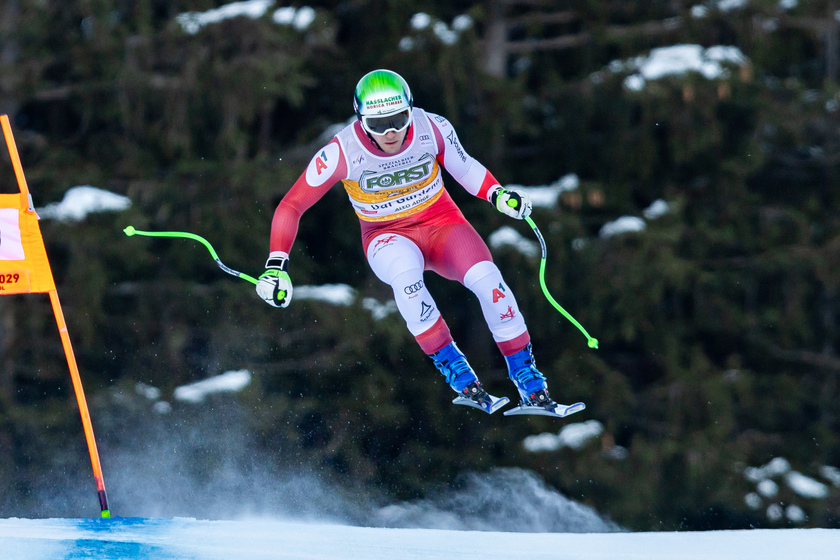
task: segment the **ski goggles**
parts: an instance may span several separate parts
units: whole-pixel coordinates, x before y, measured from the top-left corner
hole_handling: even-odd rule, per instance
[[[412,110],[409,108],[401,112],[386,116],[362,116],[362,124],[366,131],[378,135],[383,135],[392,130],[398,133],[404,130],[411,124],[412,118]]]

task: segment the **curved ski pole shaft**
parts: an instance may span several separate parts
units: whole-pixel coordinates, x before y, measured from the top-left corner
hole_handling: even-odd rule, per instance
[[[223,263],[210,243],[201,236],[187,232],[168,231],[166,232],[154,232],[137,230],[132,226],[128,226],[123,231],[128,236],[138,235],[150,237],[160,237],[185,238],[198,241],[204,245],[208,250],[218,266],[225,272],[231,275],[245,280],[255,285],[258,283],[258,280],[246,274],[230,268]]]
[[[548,291],[545,281],[545,272],[547,256],[547,250],[545,241],[540,231],[534,222],[530,217],[524,218],[536,235],[539,241],[541,248],[541,259],[539,277],[542,290],[545,296],[550,303],[586,336],[590,348],[598,349],[598,340],[590,336],[581,324],[561,306],[557,303]]]

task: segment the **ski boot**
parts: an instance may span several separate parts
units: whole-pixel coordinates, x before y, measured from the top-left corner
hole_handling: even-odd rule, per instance
[[[520,404],[516,407],[505,412],[504,415],[529,414],[535,414],[562,417],[584,409],[585,405],[582,402],[567,406],[556,403],[550,398],[545,377],[536,367],[530,342],[525,348],[510,356],[505,356],[509,372],[509,376],[516,386],[521,398]]]
[[[430,356],[436,367],[445,377],[447,382],[458,395],[452,402],[455,404],[471,406],[491,414],[510,401],[507,397],[498,398],[491,395],[483,388],[475,373],[455,343],[451,343]]]

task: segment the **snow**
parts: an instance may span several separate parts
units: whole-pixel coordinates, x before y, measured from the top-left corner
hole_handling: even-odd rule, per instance
[[[761,508],[763,504],[761,497],[757,493],[750,492],[744,496],[744,501],[747,506],[754,510],[757,510]]]
[[[566,424],[557,434],[545,433],[526,437],[523,443],[524,448],[531,453],[555,451],[567,447],[574,449],[580,449],[591,440],[600,436],[605,428],[598,420],[589,420],[584,422]]]
[[[303,285],[294,287],[293,296],[293,301],[300,301],[304,300],[315,301],[338,306],[348,306],[354,304],[357,298],[357,290],[346,284],[326,284],[322,285]],[[370,312],[374,320],[380,320],[393,313],[397,312],[396,303],[392,300],[382,303],[374,298],[367,297],[362,299],[362,307]]]
[[[407,52],[413,50],[415,46],[415,40],[411,37],[404,37],[399,40],[398,47],[399,51]]]
[[[511,226],[504,226],[489,235],[488,242],[491,248],[496,249],[503,247],[511,247],[528,257],[533,257],[540,256],[541,252],[539,245],[535,242],[527,239]]]
[[[758,483],[764,480],[772,477],[786,475],[791,469],[791,465],[785,458],[778,457],[773,459],[768,463],[761,467],[747,467],[744,471],[744,475],[746,479],[752,482]]]
[[[779,504],[773,503],[768,506],[766,512],[767,519],[773,522],[778,522],[782,520],[784,516],[784,511],[783,507]]]
[[[466,14],[462,14],[455,17],[452,21],[451,25],[424,12],[417,12],[409,19],[409,25],[412,30],[416,32],[424,32],[431,27],[432,32],[442,44],[451,46],[458,42],[460,34],[473,26],[473,21],[472,17]],[[401,37],[397,47],[402,51],[410,51],[423,44],[410,36]]]
[[[773,481],[769,479],[764,479],[757,484],[756,488],[759,494],[767,498],[771,498],[777,496],[779,491],[778,484]]]
[[[691,532],[627,532],[586,505],[571,501],[528,471],[511,467],[470,474],[455,485],[425,499],[380,506],[345,496],[313,475],[286,476],[281,480],[264,457],[248,454],[243,434],[234,430],[222,444],[229,452],[217,471],[205,472],[199,480],[189,480],[183,461],[196,441],[185,440],[173,448],[172,433],[192,434],[202,440],[199,432],[167,429],[163,442],[155,430],[132,442],[128,455],[110,452],[108,458],[112,519],[60,518],[48,516],[58,503],[47,499],[41,502],[44,518],[0,518],[0,548],[3,560],[93,558],[100,560],[164,558],[170,560],[272,559],[281,560],[378,560],[407,559],[440,560],[529,560],[535,558],[574,560],[821,560],[835,557],[840,545],[840,529],[775,529]],[[806,516],[800,506],[772,504],[766,508],[770,519],[804,522]],[[219,410],[208,416],[219,438],[231,422],[218,423]],[[146,443],[164,443],[162,456]],[[247,457],[245,470],[234,459]],[[218,517],[220,503],[228,514]],[[148,516],[136,515],[142,511],[159,513]]]
[[[274,4],[274,0],[245,0],[224,5],[220,7],[202,12],[187,12],[180,14],[175,18],[187,34],[196,34],[202,27],[237,17],[248,17],[254,19],[262,17],[270,6]]]
[[[427,28],[431,24],[432,20],[431,16],[423,12],[421,12],[413,15],[410,20],[410,24],[413,29],[418,30],[422,30]]]
[[[745,66],[749,64],[749,60],[738,47],[717,45],[706,49],[704,55],[706,59],[722,63],[730,63],[739,66]],[[722,71],[723,70],[718,70],[718,76]]]
[[[584,422],[568,424],[561,429],[558,435],[558,439],[561,446],[570,447],[574,449],[581,449],[588,441],[598,437],[603,433],[604,429],[603,425],[597,420],[589,420]]]
[[[554,533],[532,534],[493,532],[455,531],[439,529],[390,529],[277,519],[205,520],[186,518],[118,518],[109,520],[65,519],[11,519],[0,519],[0,541],[4,560],[86,558],[101,560],[154,558],[202,560],[227,560],[235,558],[286,560],[391,560],[396,559],[451,560],[509,560],[541,558],[573,560],[764,560],[823,560],[835,557],[840,545],[840,530],[812,529],[647,533]]]
[[[239,370],[237,371],[231,371],[190,384],[177,387],[173,393],[174,399],[194,403],[200,403],[210,394],[226,392],[236,392],[240,391],[245,387],[250,384],[251,378],[250,372],[246,370]]]
[[[648,56],[622,61],[612,61],[607,68],[613,72],[635,71],[624,80],[625,87],[632,91],[641,91],[647,82],[674,75],[681,75],[691,72],[698,73],[707,79],[714,79],[727,77],[726,63],[744,67],[749,63],[748,58],[735,46],[714,46],[704,49],[701,45],[691,44],[679,44],[651,50]],[[600,74],[596,74],[595,79],[600,79]]]
[[[362,307],[370,312],[374,320],[381,320],[390,315],[399,311],[394,300],[390,300],[384,303],[379,302],[377,299],[370,297],[362,299]]]
[[[702,5],[695,5],[691,7],[690,13],[692,17],[696,19],[702,19],[707,16],[709,11],[707,7]]]
[[[452,44],[457,41],[458,34],[472,27],[473,23],[473,19],[469,15],[463,14],[457,16],[452,20],[451,29],[445,22],[435,19],[427,13],[420,12],[414,14],[410,19],[409,24],[411,28],[417,31],[425,30],[431,26],[434,33],[446,44]]]
[[[310,7],[302,7],[298,9],[291,7],[284,7],[277,10],[272,14],[272,19],[275,23],[283,25],[290,25],[299,31],[303,31],[307,29],[315,19],[316,14],[314,9]]]
[[[176,20],[185,32],[192,35],[198,33],[203,27],[237,17],[248,17],[252,19],[257,19],[263,17],[270,7],[275,4],[275,0],[244,0],[223,5],[217,8],[201,12],[185,12],[176,16]],[[305,31],[314,20],[316,14],[314,8],[304,6],[299,8],[289,7],[278,8],[272,15],[272,22],[281,25],[290,25],[300,31]]]
[[[766,500],[772,502],[778,499],[780,489],[778,481],[783,481],[792,492],[797,500],[820,500],[827,499],[830,494],[830,489],[826,484],[793,469],[789,461],[782,457],[777,457],[760,467],[749,466],[743,469],[744,478],[756,485],[756,492],[750,492],[744,497],[745,502],[751,509],[758,510],[763,506]],[[795,503],[768,503],[766,511],[767,518],[772,521],[778,521],[786,517],[790,522],[797,524],[805,522],[807,518],[799,505]],[[840,477],[832,478],[840,473],[840,469],[826,464],[818,469],[821,476],[833,483],[840,482]]]
[[[121,211],[131,207],[131,199],[88,185],[72,187],[66,191],[61,203],[52,203],[43,208],[37,209],[38,215],[42,218],[63,221],[82,221],[89,213],[112,211]]]
[[[785,481],[790,488],[798,495],[806,498],[821,499],[827,498],[829,494],[828,488],[823,484],[814,479],[796,471],[791,471],[785,475]]]
[[[716,3],[717,9],[723,12],[732,11],[737,9],[741,9],[745,8],[747,4],[747,0],[718,0]]]
[[[795,505],[790,505],[785,508],[785,515],[791,522],[799,524],[807,521],[807,517],[803,510],[799,506]]]
[[[443,44],[452,45],[458,41],[458,33],[450,29],[448,25],[442,21],[438,21],[433,24],[433,31]]]
[[[171,404],[165,401],[158,401],[153,404],[152,410],[158,414],[167,414],[171,412],[172,408]]]
[[[692,17],[700,19],[706,17],[710,9],[716,9],[721,12],[727,12],[745,8],[747,4],[747,0],[712,0],[704,5],[700,4],[691,7],[691,11]],[[796,7],[798,0],[779,0],[778,6],[782,9],[790,9]]]
[[[708,79],[712,79],[718,77],[722,71],[721,67],[710,60],[706,60],[703,54],[704,49],[699,45],[673,45],[652,50],[647,58],[638,63],[639,74],[646,80],[655,80],[665,76],[682,74],[691,71],[698,72]]]
[[[347,284],[326,284],[325,285],[313,286],[307,285],[295,287],[293,291],[293,300],[311,300],[329,303],[335,305],[347,306],[352,304],[355,299],[355,290]]]
[[[473,20],[470,16],[465,14],[461,14],[454,18],[451,25],[454,30],[460,32],[467,30],[473,26]]]
[[[569,499],[550,487],[533,472],[516,468],[496,468],[487,473],[472,473],[460,478],[458,490],[437,493],[423,499],[389,505],[379,508],[365,517],[366,525],[380,526],[393,528],[438,529],[469,531],[528,533],[608,533],[622,530],[617,524],[603,518],[592,508]]]
[[[654,220],[663,216],[671,211],[670,205],[665,201],[661,199],[657,199],[643,211],[644,217],[649,220]]]
[[[550,209],[557,207],[560,195],[564,192],[577,190],[580,185],[580,178],[574,173],[569,173],[549,185],[527,186],[516,184],[509,184],[504,187],[524,192],[529,196],[533,207],[538,207]],[[506,226],[491,234],[489,241],[491,248],[497,248],[506,246],[513,247],[527,256],[536,256],[540,254],[538,244],[526,239],[511,227]],[[599,232],[599,236],[604,239],[627,233],[643,232],[646,228],[646,224],[643,219],[633,216],[624,216],[604,224]],[[647,220],[655,220],[671,212],[672,208],[670,204],[664,200],[658,199],[642,211],[644,216]],[[572,245],[575,250],[582,250],[588,243],[586,239],[581,238],[573,241]],[[726,56],[724,53],[715,56]]]
[[[824,478],[830,482],[836,487],[840,487],[840,469],[835,467],[826,465],[820,468],[820,473]]]
[[[154,401],[160,398],[161,394],[160,389],[141,382],[138,382],[135,386],[135,391],[139,394],[150,400]]]
[[[640,232],[646,229],[645,221],[640,218],[632,216],[624,216],[612,221],[608,222],[602,226],[599,232],[599,237],[604,238],[608,238],[627,233]]]
[[[580,181],[576,174],[572,173],[563,176],[556,181],[548,185],[532,186],[525,186],[517,184],[506,185],[506,188],[525,192],[530,197],[533,207],[552,208],[556,207],[560,195],[564,192],[578,190]]]

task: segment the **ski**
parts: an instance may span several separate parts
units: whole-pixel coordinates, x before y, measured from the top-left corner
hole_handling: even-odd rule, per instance
[[[517,406],[504,412],[505,416],[518,415],[541,415],[562,418],[583,410],[587,407],[583,402],[576,403],[569,405],[564,405],[553,402],[546,406],[532,405],[521,403]]]
[[[473,400],[463,396],[458,396],[452,400],[453,404],[469,406],[483,411],[489,414],[493,413],[511,401],[506,397],[496,397],[487,393],[488,400],[486,400],[482,403],[479,403]]]

